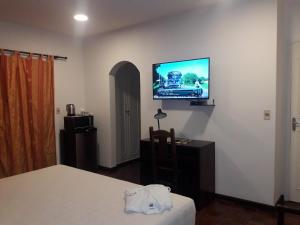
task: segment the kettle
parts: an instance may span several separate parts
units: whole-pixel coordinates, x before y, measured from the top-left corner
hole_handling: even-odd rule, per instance
[[[67,116],[75,116],[75,105],[73,104],[67,104],[66,106]]]

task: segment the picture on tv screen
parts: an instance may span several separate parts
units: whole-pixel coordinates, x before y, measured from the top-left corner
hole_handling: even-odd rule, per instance
[[[209,99],[209,90],[210,62],[210,58],[199,58],[201,59],[196,59],[163,63],[153,64],[153,99],[205,99]]]

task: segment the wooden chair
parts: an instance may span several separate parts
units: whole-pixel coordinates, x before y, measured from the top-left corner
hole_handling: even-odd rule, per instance
[[[158,130],[154,131],[152,126],[149,128],[150,134],[150,139],[152,155],[152,166],[153,182],[156,183],[165,185],[171,187],[172,192],[178,192],[178,169],[176,149],[175,135],[174,128],[170,129],[170,132],[163,130]],[[170,142],[167,141],[170,140]]]
[[[285,200],[283,195],[281,195],[275,206],[275,207],[277,211],[277,225],[284,225],[285,223],[285,213],[289,213],[293,214],[300,215],[300,203],[295,202],[291,201],[287,201]]]

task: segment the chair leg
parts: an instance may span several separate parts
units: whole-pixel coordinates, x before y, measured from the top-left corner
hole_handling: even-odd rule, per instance
[[[285,218],[284,211],[280,209],[279,209],[277,215],[277,225],[284,225],[284,216]]]

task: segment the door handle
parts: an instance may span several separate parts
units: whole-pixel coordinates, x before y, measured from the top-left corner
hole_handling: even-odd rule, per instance
[[[295,131],[296,131],[297,128],[300,127],[300,118],[297,118],[293,117],[292,120],[292,130]]]

